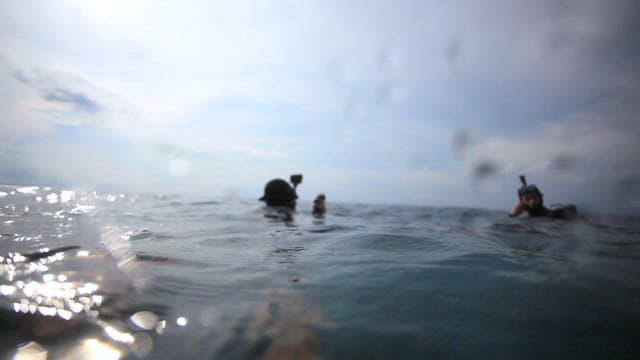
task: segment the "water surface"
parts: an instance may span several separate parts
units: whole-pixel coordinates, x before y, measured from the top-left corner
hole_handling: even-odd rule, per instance
[[[0,255],[2,259],[0,295],[0,351],[4,359],[29,354],[35,358],[132,358],[166,359],[183,358],[232,359],[261,358],[398,359],[451,358],[637,358],[638,352],[633,344],[640,331],[640,228],[637,218],[583,216],[575,221],[507,217],[505,212],[477,209],[391,206],[329,203],[326,217],[311,216],[311,204],[303,202],[292,216],[262,207],[258,202],[233,199],[197,199],[171,195],[121,195],[38,187],[1,186],[0,191]]]

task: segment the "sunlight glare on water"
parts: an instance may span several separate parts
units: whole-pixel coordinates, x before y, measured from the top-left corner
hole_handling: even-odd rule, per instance
[[[24,345],[18,347],[18,350],[12,360],[47,360],[47,351],[41,346],[37,343],[32,341]]]
[[[97,339],[85,339],[80,345],[75,348],[72,348],[69,352],[65,354],[65,358],[72,359],[103,360],[117,360],[121,358],[122,354],[120,350],[113,346]]]

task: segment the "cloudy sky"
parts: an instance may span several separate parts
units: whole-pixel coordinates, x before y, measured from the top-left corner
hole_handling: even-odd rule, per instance
[[[267,179],[298,173],[305,174],[298,195],[307,201],[325,191],[329,201],[508,208],[513,205],[520,172],[542,188],[547,202],[572,202],[591,210],[640,212],[640,80],[640,7],[633,1],[317,1],[133,1],[129,0],[55,1],[0,1],[0,184],[44,184],[129,192],[153,192],[258,198]]]

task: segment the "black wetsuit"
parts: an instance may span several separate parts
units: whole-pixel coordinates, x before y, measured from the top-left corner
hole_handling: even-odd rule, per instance
[[[527,208],[525,209],[528,213],[530,217],[539,217],[548,216],[546,207],[540,206],[539,207],[533,208]]]
[[[549,209],[543,206],[541,206],[534,208],[525,208],[530,217],[550,217],[556,219],[568,219],[576,217],[576,209],[575,205],[567,205],[560,208],[553,209]]]

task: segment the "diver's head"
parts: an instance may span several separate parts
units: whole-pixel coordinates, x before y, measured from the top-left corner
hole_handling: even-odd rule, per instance
[[[527,184],[526,178],[524,174],[523,174],[518,176],[522,185],[518,190],[518,196],[521,202],[530,208],[535,208],[543,206],[543,195],[535,184]]]
[[[264,190],[264,195],[259,200],[265,202],[269,206],[281,206],[288,207],[295,210],[297,195],[295,191],[286,181],[279,179],[273,179],[267,183]]]
[[[538,194],[533,193],[531,194],[527,194],[520,197],[520,201],[526,205],[527,207],[532,209],[540,207],[543,205],[543,200],[542,196]]]
[[[539,207],[543,205],[543,195],[540,191],[535,185],[531,184],[532,185],[525,185],[518,189],[518,194],[520,201],[526,205],[530,208],[535,208]]]
[[[326,207],[325,203],[326,197],[323,193],[320,193],[314,200],[312,213],[315,215],[321,215],[325,213],[326,211]]]

